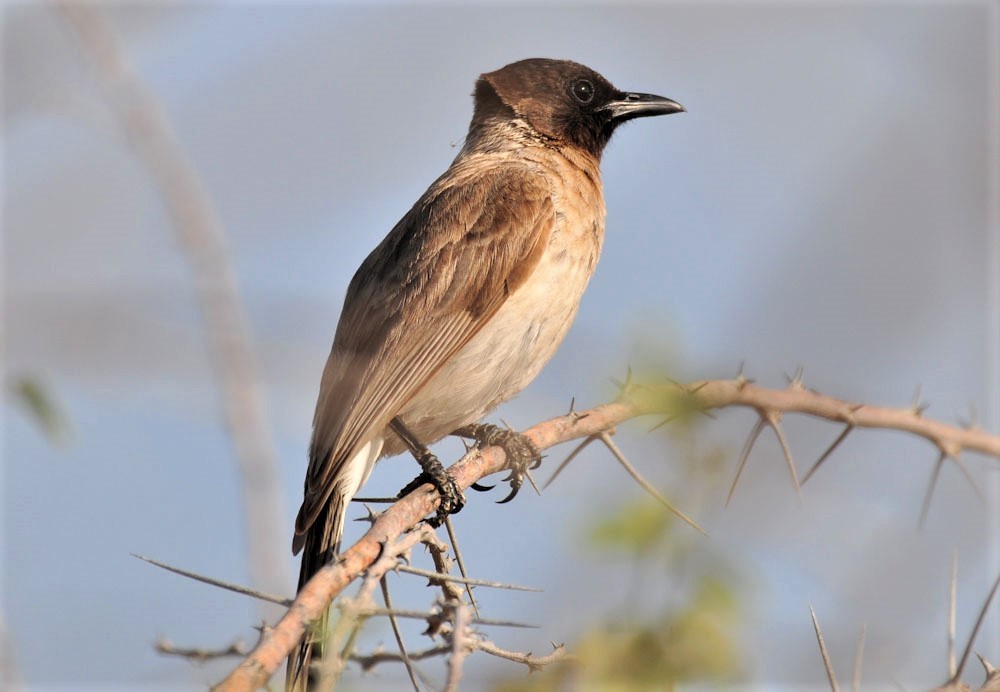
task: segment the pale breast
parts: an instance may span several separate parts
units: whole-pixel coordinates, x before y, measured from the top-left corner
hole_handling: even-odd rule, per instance
[[[579,163],[562,157],[546,157],[543,162],[535,162],[553,182],[553,202],[557,217],[547,248],[535,270],[471,341],[443,366],[399,414],[418,438],[430,443],[469,423],[477,421],[496,406],[520,392],[534,378],[555,352],[573,321],[582,295],[595,268],[603,240],[605,211],[596,166],[587,174],[580,170]],[[385,454],[399,453],[399,442],[389,437]]]

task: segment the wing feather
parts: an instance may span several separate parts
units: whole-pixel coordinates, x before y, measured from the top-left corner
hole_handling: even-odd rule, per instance
[[[316,519],[337,483],[342,467],[368,439],[382,431],[423,385],[484,326],[537,265],[556,221],[548,186],[536,172],[508,164],[484,168],[480,166],[453,167],[426,192],[361,266],[350,284],[317,404],[304,501],[296,521],[296,534],[303,534]]]

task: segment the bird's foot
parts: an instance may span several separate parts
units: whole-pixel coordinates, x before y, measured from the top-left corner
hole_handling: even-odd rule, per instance
[[[491,424],[471,424],[457,430],[454,434],[460,436],[474,439],[479,447],[499,446],[504,449],[510,474],[502,482],[510,482],[511,492],[502,500],[497,502],[501,504],[513,500],[519,491],[529,470],[537,469],[542,460],[542,455],[532,440],[519,432]],[[489,488],[480,486],[485,490]]]
[[[438,458],[423,444],[416,438],[399,417],[394,417],[390,422],[390,427],[401,439],[420,465],[422,473],[398,493],[397,498],[402,498],[426,483],[431,483],[438,491],[441,497],[435,517],[429,523],[435,528],[441,525],[448,515],[459,512],[465,505],[465,497],[452,475],[446,471]]]
[[[465,497],[452,475],[446,471],[440,461],[428,451],[426,455],[419,459],[423,472],[407,485],[398,493],[397,498],[401,499],[426,483],[430,483],[437,489],[441,496],[441,500],[434,517],[429,520],[430,525],[436,528],[442,524],[447,516],[458,512],[464,507]]]

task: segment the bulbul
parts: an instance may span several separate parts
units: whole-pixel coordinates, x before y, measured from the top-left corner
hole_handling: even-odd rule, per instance
[[[606,222],[599,163],[604,149],[618,125],[632,119],[684,111],[674,100],[654,95],[621,91],[592,69],[566,60],[526,59],[480,76],[474,88],[474,111],[465,144],[446,172],[438,178],[363,262],[349,285],[316,405],[303,503],[296,519],[293,553],[303,550],[299,589],[339,550],[347,504],[368,477],[377,459],[410,450],[421,460],[426,476],[442,490],[444,511],[458,511],[462,494],[425,447],[456,431],[482,441],[518,443],[491,426],[473,426],[499,404],[520,392],[551,358],[570,326],[601,251]],[[288,687],[306,686],[311,646],[307,641],[289,663]],[[515,493],[521,479],[515,472]]]

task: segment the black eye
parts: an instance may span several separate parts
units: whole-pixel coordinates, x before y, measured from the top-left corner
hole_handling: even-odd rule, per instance
[[[587,104],[594,98],[594,86],[590,81],[583,79],[573,82],[571,89],[576,100],[582,104]]]

